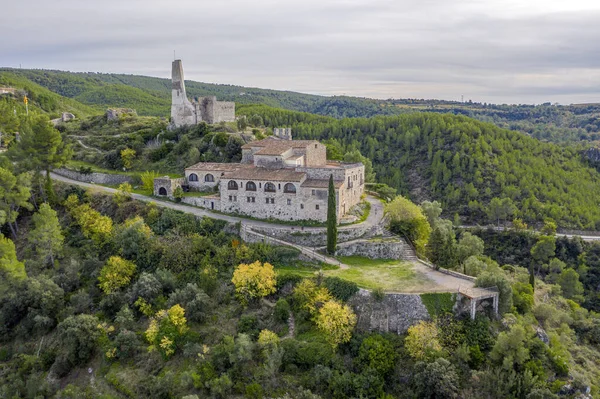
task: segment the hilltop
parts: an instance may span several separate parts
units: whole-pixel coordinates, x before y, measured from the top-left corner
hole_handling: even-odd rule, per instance
[[[199,97],[213,95],[224,101],[234,101],[239,104],[263,104],[269,106],[339,118],[352,117],[370,117],[380,115],[395,115],[420,112],[449,113],[468,116],[483,121],[493,123],[500,127],[521,131],[545,141],[560,142],[597,141],[600,137],[600,104],[553,105],[549,103],[538,105],[514,105],[419,99],[393,99],[383,100],[342,96],[329,97],[293,92],[185,81],[188,95]],[[170,79],[133,75],[97,73],[79,73],[59,71],[0,68],[0,76],[6,75],[25,78],[56,93],[100,110],[110,107],[125,106],[135,108],[141,116],[169,116],[171,89]]]

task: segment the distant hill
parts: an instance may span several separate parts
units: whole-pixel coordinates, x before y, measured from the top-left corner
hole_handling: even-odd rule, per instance
[[[342,96],[326,97],[292,92],[185,81],[189,97],[214,95],[223,100],[234,101],[239,104],[262,104],[274,107],[340,118],[349,117],[370,117],[380,115],[394,115],[418,112],[448,113],[467,116],[505,128],[522,131],[540,140],[559,142],[600,141],[600,104],[582,104],[559,106],[548,103],[536,106],[530,105],[508,105],[416,99],[380,100]],[[135,108],[140,115],[169,116],[171,86],[169,79],[133,75],[94,73],[77,73],[47,70],[8,69],[2,68],[0,75],[7,72],[30,80],[56,93],[100,110],[110,107],[123,106]]]

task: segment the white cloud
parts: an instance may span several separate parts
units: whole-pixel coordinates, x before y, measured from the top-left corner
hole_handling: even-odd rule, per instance
[[[0,42],[2,66],[108,72],[132,73],[168,77],[174,49],[184,61],[186,79],[325,94],[343,94],[384,98],[405,97],[457,99],[461,96],[487,102],[600,102],[600,23],[600,2],[584,0],[559,1],[555,0],[261,0],[180,1],[132,0],[68,0],[15,2],[2,6],[10,18],[3,19],[3,33],[12,39]]]

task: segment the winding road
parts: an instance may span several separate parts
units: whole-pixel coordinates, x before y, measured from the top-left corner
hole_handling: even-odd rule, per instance
[[[132,193],[133,198],[141,201],[152,202],[159,206],[173,209],[192,214],[201,217],[207,217],[232,223],[241,223],[247,226],[254,227],[273,227],[293,231],[300,230],[302,227],[256,220],[228,215],[220,213],[212,212],[206,209],[196,207],[189,205],[171,202],[144,195]],[[367,195],[367,199],[371,205],[371,210],[367,219],[362,223],[344,225],[340,226],[337,230],[349,230],[354,229],[358,226],[372,227],[380,224],[383,218],[383,204],[377,198]],[[113,193],[119,190],[91,183],[85,183],[62,176],[52,172],[50,177],[54,180],[83,187],[94,190]],[[305,227],[301,230],[305,232],[321,232],[327,229],[324,227]]]

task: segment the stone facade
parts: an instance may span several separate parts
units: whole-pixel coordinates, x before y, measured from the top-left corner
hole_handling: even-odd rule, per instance
[[[204,197],[186,197],[182,198],[181,202],[187,204],[217,211],[221,211],[221,204],[219,196],[206,196]]]
[[[386,294],[380,302],[368,291],[362,289],[350,299],[349,303],[355,311],[357,315],[357,330],[362,332],[375,331],[386,333],[391,333],[402,334],[411,326],[423,320],[430,320],[430,316],[419,294]]]
[[[126,182],[130,183],[134,183],[134,178],[130,176],[117,174],[110,174],[93,172],[93,173],[86,174],[76,171],[64,168],[54,169],[53,173],[75,180],[88,183],[93,183],[105,185],[119,185]]]
[[[373,259],[387,259],[410,260],[414,259],[414,252],[410,246],[402,239],[396,238],[388,238],[380,239],[361,240],[348,243],[339,243],[336,250],[336,255],[341,256],[347,256],[358,255]]]
[[[173,179],[168,176],[158,178],[154,179],[154,195],[164,196],[173,199],[173,194],[177,187],[181,187],[185,180],[184,178]]]
[[[172,65],[172,96],[171,119],[172,126],[177,127],[197,124],[203,121],[210,124],[224,122],[230,122],[235,121],[235,102],[218,102],[215,96],[195,98],[191,103],[187,97],[182,64],[181,60],[175,60]]]
[[[218,191],[220,195],[219,209],[224,212],[255,217],[263,219],[274,219],[291,221],[308,220],[325,221],[327,217],[329,176],[333,176],[336,198],[336,208],[339,221],[355,205],[359,203],[364,192],[364,165],[360,163],[348,164],[326,161],[326,149],[324,145],[314,140],[291,140],[291,130],[284,133],[277,133],[288,138],[270,138],[246,144],[242,147],[243,155],[242,163],[237,164],[201,162],[186,169],[184,187],[189,190],[202,191]],[[211,204],[211,209],[217,209],[217,205]],[[155,195],[160,195],[155,189]]]

